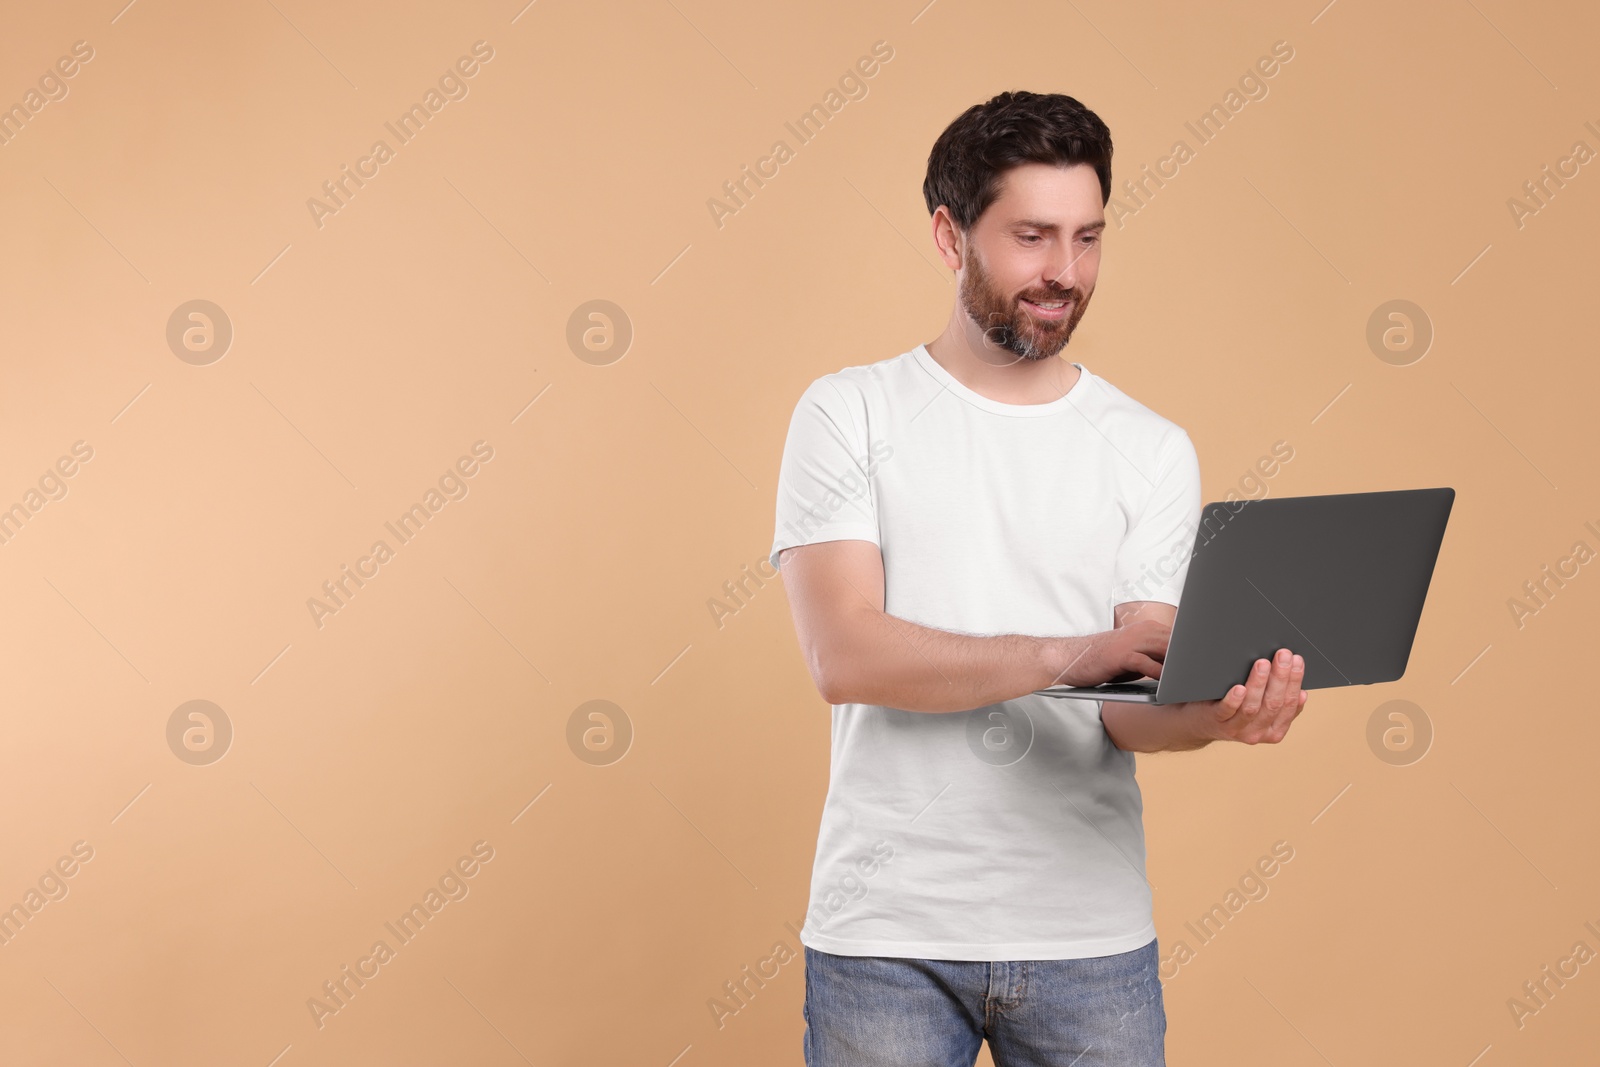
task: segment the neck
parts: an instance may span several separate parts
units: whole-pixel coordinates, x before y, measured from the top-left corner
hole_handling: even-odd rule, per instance
[[[1047,403],[1058,399],[1072,389],[1081,375],[1079,369],[1061,355],[1041,360],[1028,360],[987,341],[969,320],[958,312],[941,335],[925,345],[930,356],[962,384],[983,396],[1001,403],[1024,405]]]

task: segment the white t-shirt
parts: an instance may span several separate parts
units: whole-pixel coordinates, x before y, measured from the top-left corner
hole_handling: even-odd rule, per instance
[[[1015,405],[989,399],[961,384],[920,346],[896,357],[824,375],[807,388],[794,410],[781,466],[771,562],[791,546],[852,538],[878,544],[884,562],[886,613],[926,626],[969,634],[1083,635],[1113,628],[1115,604],[1143,599],[1178,604],[1201,504],[1198,456],[1186,432],[1084,368],[1069,393],[1047,404]],[[1134,754],[1115,748],[1099,718],[1099,702],[1030,695],[967,712],[926,713],[858,703],[833,706],[830,776],[801,942],[827,953],[960,960],[1037,960],[1101,956],[1137,949],[1155,938]]]

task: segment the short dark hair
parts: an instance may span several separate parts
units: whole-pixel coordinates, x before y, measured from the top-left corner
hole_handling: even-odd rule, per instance
[[[967,109],[940,134],[930,153],[923,192],[930,215],[942,204],[947,207],[959,229],[967,233],[998,196],[1003,172],[1022,163],[1037,162],[1064,166],[1082,163],[1093,167],[1100,181],[1103,205],[1110,200],[1112,142],[1108,126],[1092,111],[1072,97],[1061,94],[1041,94],[1025,91],[1008,91]]]

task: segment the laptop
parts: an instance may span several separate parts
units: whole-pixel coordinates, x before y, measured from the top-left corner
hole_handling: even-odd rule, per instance
[[[1244,683],[1255,661],[1286,647],[1304,658],[1303,690],[1397,681],[1405,671],[1455,494],[1451,487],[1208,503],[1203,509],[1160,677],[1085,687],[1057,685],[1036,692],[1054,697],[1160,704],[1221,699],[1233,685]]]

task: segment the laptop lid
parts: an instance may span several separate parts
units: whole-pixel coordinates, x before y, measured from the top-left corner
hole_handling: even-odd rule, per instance
[[[1455,493],[1452,487],[1207,503],[1202,514],[1155,699],[1158,704],[1220,699],[1233,685],[1244,682],[1256,658],[1269,658],[1283,646],[1305,657],[1304,690],[1399,680],[1405,671]]]

